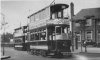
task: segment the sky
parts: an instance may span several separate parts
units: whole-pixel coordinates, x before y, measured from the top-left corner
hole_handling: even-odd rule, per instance
[[[54,0],[1,0],[1,10],[0,8],[2,14],[3,13],[5,15],[5,19],[8,24],[6,26],[6,31],[9,32],[13,33],[14,29],[19,27],[22,26],[26,25],[28,23],[26,22],[30,20],[27,18],[30,14],[34,13],[39,10],[49,5],[50,5],[50,3]],[[64,3],[69,5],[72,1],[73,2],[75,7],[74,6],[75,14],[76,14],[82,9],[91,8],[95,8],[99,7],[100,9],[100,1],[98,0],[55,0],[55,3]],[[0,33],[2,33],[1,31]]]

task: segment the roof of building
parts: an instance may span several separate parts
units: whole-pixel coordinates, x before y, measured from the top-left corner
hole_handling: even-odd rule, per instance
[[[82,20],[86,18],[87,16],[90,17],[94,17],[96,19],[100,19],[100,8],[89,8],[87,9],[83,9],[79,12],[72,18],[75,20]]]

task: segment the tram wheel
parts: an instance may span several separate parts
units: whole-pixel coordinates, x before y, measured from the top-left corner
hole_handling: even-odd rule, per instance
[[[34,55],[34,51],[33,53],[34,50],[28,50],[27,53],[31,55]]]
[[[43,50],[41,52],[41,56],[46,57],[47,56],[47,52]]]
[[[32,55],[34,55],[34,51],[33,53],[34,50],[31,50],[30,53]]]
[[[31,50],[27,50],[27,53],[30,54],[31,54]]]
[[[37,51],[35,50],[34,49],[34,54],[37,55]]]
[[[36,50],[36,54],[34,54],[38,56],[39,54],[39,50]]]

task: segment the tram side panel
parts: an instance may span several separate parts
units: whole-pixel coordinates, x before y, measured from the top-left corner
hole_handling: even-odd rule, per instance
[[[48,44],[49,50],[53,52],[58,52],[56,51],[61,52],[71,52],[70,48],[71,44],[71,40],[56,40],[58,41],[55,40],[53,41],[49,41]]]
[[[42,54],[44,53],[40,53],[43,51],[48,54],[52,53],[55,54],[56,52],[59,53],[67,52],[71,52],[70,48],[71,44],[71,40],[56,40],[58,41],[54,40],[55,41],[45,41],[33,42],[29,42],[30,46],[26,48],[30,49],[29,51],[33,54],[37,54],[36,55],[39,54],[41,55]],[[30,47],[31,48],[29,48],[29,47]],[[37,52],[38,52],[39,53],[37,53]]]
[[[24,40],[25,40],[25,36],[19,38],[17,37],[15,40],[14,49],[24,51],[28,50],[27,49],[27,45]]]

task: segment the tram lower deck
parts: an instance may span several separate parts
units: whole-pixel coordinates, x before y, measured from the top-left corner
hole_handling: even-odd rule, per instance
[[[70,53],[71,52],[70,48],[71,44],[71,41],[69,40],[55,40],[51,41],[39,41],[35,42],[37,41],[33,42],[29,42],[30,46],[30,48],[28,52],[30,52],[32,54],[39,55],[46,56],[52,53],[54,55],[57,53],[61,54],[66,53]],[[45,54],[45,55],[42,54],[46,53]]]
[[[50,25],[49,26],[45,26],[45,27],[40,29],[36,29],[32,30],[30,34],[31,34],[30,37],[31,38],[29,42],[28,42],[30,46],[30,49],[27,51],[30,52],[32,54],[46,56],[50,55],[52,53],[54,55],[62,55],[66,53],[67,55],[69,55],[67,54],[72,55],[68,53],[72,52],[71,51],[70,47],[71,45],[71,40],[69,38],[67,29],[69,28],[65,25],[60,25],[62,26],[58,25],[60,26]]]

